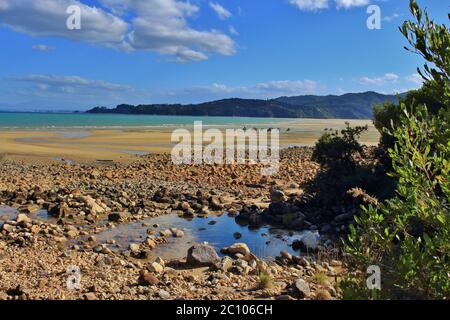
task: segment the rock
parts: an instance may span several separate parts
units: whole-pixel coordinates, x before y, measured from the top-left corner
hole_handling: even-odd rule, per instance
[[[2,250],[6,247],[6,243],[2,241],[0,241],[0,250]]]
[[[135,253],[139,253],[140,249],[140,245],[135,243],[133,243],[129,245],[129,249],[131,252],[137,254]]]
[[[293,256],[289,253],[286,251],[281,251],[280,253],[281,257],[286,258],[284,259],[292,260],[293,258]]]
[[[168,237],[172,236],[172,232],[168,229],[165,230],[160,232],[160,235],[163,237]]]
[[[68,239],[73,239],[77,237],[78,235],[78,231],[76,230],[70,229],[72,230],[67,231],[66,233],[66,237],[70,238]]]
[[[184,232],[181,230],[174,230],[173,232],[172,230],[172,235],[177,238],[182,238],[184,236]]]
[[[9,233],[13,231],[14,230],[14,226],[13,226],[9,224],[5,223],[1,226],[1,230],[6,232]]]
[[[90,213],[94,215],[97,215],[105,212],[107,210],[100,205],[90,196],[82,196],[78,198],[81,201],[90,209]]]
[[[226,256],[225,256],[216,264],[216,268],[225,272],[228,272],[233,266],[233,261],[230,257]]]
[[[158,278],[157,278],[152,274],[148,272],[144,272],[146,273],[141,274],[138,279],[138,284],[142,286],[157,286],[160,282]]]
[[[197,244],[193,246],[188,250],[187,259],[187,264],[194,266],[214,266],[214,264],[220,260],[220,259],[215,250],[212,246],[204,244]]]
[[[303,299],[309,296],[310,294],[310,289],[309,285],[305,280],[301,279],[297,279],[293,285],[293,293],[295,296],[296,297],[300,299]]]
[[[115,213],[110,213],[108,216],[108,220],[112,222],[125,222],[129,220],[131,216],[132,215],[128,212],[113,212]]]
[[[164,268],[165,268],[165,262],[161,257],[157,257],[155,260],[155,262],[159,264]]]
[[[87,300],[96,300],[98,299],[94,293],[93,292],[89,292],[89,293],[84,294],[84,299]]]
[[[17,223],[31,223],[32,220],[25,214],[18,214],[16,220]]]
[[[290,213],[290,208],[288,204],[284,202],[278,202],[276,203],[272,203],[269,205],[268,212],[271,215],[276,215],[274,216],[283,215]]]
[[[160,264],[156,262],[154,262],[150,264],[147,268],[150,272],[158,273],[162,273],[164,271],[164,267]]]
[[[251,252],[247,245],[244,243],[236,243],[229,247],[225,248],[222,249],[221,252],[232,255],[239,254],[243,255],[244,256],[248,256]]]
[[[67,204],[63,203],[62,204],[54,205],[50,205],[47,210],[49,215],[50,215],[56,218],[63,218],[67,216],[71,213],[71,211]]]
[[[285,195],[282,191],[278,190],[272,190],[270,194],[270,198],[272,203],[277,203],[282,202],[286,200],[286,196]]]
[[[30,204],[19,208],[20,213],[21,212],[32,213],[36,212],[40,210],[40,206],[35,204]]]
[[[171,297],[170,293],[166,291],[161,289],[160,291],[159,289],[158,295],[161,299],[166,300],[170,299]]]
[[[334,218],[335,222],[339,222],[338,223],[347,221],[352,220],[354,215],[351,213],[344,213],[346,214],[342,214],[338,215]]]
[[[242,234],[238,232],[235,232],[233,235],[234,238],[238,240],[238,239],[242,238]]]
[[[329,291],[325,290],[321,289],[323,290],[318,290],[315,294],[315,299],[318,300],[332,300],[332,297]]]

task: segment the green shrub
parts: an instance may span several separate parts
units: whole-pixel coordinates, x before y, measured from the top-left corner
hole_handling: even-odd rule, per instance
[[[345,299],[402,299],[409,298],[432,299],[450,299],[450,186],[449,182],[450,158],[450,98],[450,34],[446,25],[439,25],[430,20],[426,12],[422,12],[415,1],[410,0],[410,10],[416,21],[406,21],[401,30],[411,45],[413,51],[421,55],[432,67],[426,64],[423,71],[418,70],[425,82],[423,88],[408,95],[397,108],[388,105],[377,113],[376,125],[383,128],[383,132],[391,137],[393,145],[388,151],[393,173],[398,182],[395,197],[375,207],[371,205],[363,207],[364,213],[359,217],[355,217],[356,224],[351,226],[345,250],[351,255],[348,264],[352,275],[340,284]],[[382,290],[378,291],[366,289],[365,274],[366,267],[377,264],[381,269]],[[392,129],[387,130],[389,121]]]
[[[371,265],[381,266],[383,287],[378,297],[389,299],[412,298],[450,298],[450,207],[448,201],[450,194],[449,174],[450,166],[450,142],[441,145],[432,152],[430,143],[450,134],[450,124],[435,116],[430,116],[424,106],[417,111],[417,115],[405,114],[401,127],[397,128],[393,134],[397,141],[395,147],[389,151],[395,174],[398,179],[397,196],[376,208],[372,206],[365,207],[362,216],[355,218],[356,226],[351,226],[346,251],[352,255],[351,266],[361,271]],[[358,294],[368,297],[373,297],[365,288],[365,282],[363,277],[343,284],[344,298],[351,298]]]
[[[326,133],[322,135],[316,144],[313,154],[313,159],[323,166],[328,169],[334,169],[343,168],[351,170],[355,168],[355,155],[362,154],[363,152],[363,147],[358,141],[358,140],[362,133],[368,130],[368,126],[351,127],[347,121],[346,128],[340,132],[326,129]]]

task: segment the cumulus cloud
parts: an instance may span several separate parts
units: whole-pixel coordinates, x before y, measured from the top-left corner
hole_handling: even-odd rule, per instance
[[[220,19],[224,20],[229,18],[232,16],[231,12],[226,9],[221,5],[218,3],[214,2],[210,2],[209,5],[212,9],[216,12]]]
[[[76,1],[68,0],[42,0],[38,1],[26,0],[0,0],[0,24],[8,26],[14,30],[19,32],[23,32],[35,36],[55,36],[68,39],[93,43],[98,43],[110,46],[120,46],[123,42],[128,29],[127,23],[121,19],[100,9],[88,6]],[[82,30],[69,30],[66,25],[66,21],[69,16],[66,12],[67,8],[74,4],[78,5],[81,10],[82,24]]]
[[[41,44],[37,45],[33,45],[32,47],[32,50],[37,51],[46,52],[51,51],[55,50],[53,49],[55,48],[47,45]]]
[[[370,3],[370,0],[289,0],[289,3],[295,6],[299,9],[303,11],[315,11],[325,9],[329,9],[330,3],[334,1],[337,8],[344,8],[348,9],[353,7],[357,7],[367,5]]]
[[[289,3],[297,7],[298,9],[306,11],[313,11],[321,9],[325,9],[328,8],[328,4],[329,0],[289,0]]]
[[[74,0],[0,0],[0,24],[8,26],[16,31],[38,36],[54,36],[129,50],[141,50],[152,51],[167,55],[174,55],[179,62],[207,60],[209,54],[233,55],[236,51],[234,41],[227,35],[217,30],[198,30],[190,27],[187,20],[199,11],[199,7],[189,2],[184,2],[173,0],[100,0],[102,8],[93,7]],[[66,21],[69,16],[66,12],[67,7],[74,4],[81,8],[81,30],[67,30]]]
[[[388,83],[398,82],[399,77],[397,74],[391,73],[387,73],[383,75],[378,77],[367,77],[367,76],[360,78],[359,83],[365,85],[384,85]]]
[[[370,2],[370,0],[335,0],[337,8],[346,8],[346,9],[354,7],[364,6],[369,4]]]

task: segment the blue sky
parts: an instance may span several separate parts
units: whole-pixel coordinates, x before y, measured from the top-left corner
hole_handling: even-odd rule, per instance
[[[373,90],[383,93],[403,92],[421,86],[415,68],[423,63],[421,59],[403,49],[406,43],[397,28],[409,16],[407,0],[195,0],[188,1],[166,0],[0,0],[0,38],[3,45],[0,51],[0,109],[19,110],[81,110],[99,105],[112,106],[121,103],[192,103],[230,97],[257,98],[270,98],[286,95],[319,94],[338,94]],[[441,23],[448,23],[449,4],[441,0],[428,0],[418,2],[427,7],[432,17]],[[68,30],[66,26],[67,15],[66,10],[69,5],[78,5],[81,10],[81,30]],[[381,30],[368,30],[366,23],[369,15],[366,11],[371,3],[381,8]]]

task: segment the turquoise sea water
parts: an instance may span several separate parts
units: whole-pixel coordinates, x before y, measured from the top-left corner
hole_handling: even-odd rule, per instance
[[[105,128],[150,127],[156,127],[178,125],[193,125],[194,121],[202,121],[204,125],[213,125],[215,126],[235,124],[249,125],[254,124],[274,124],[286,121],[286,119],[254,118],[222,117],[202,117],[180,116],[164,116],[142,115],[123,115],[101,114],[69,114],[47,113],[0,113],[0,129],[26,129],[49,128]]]

